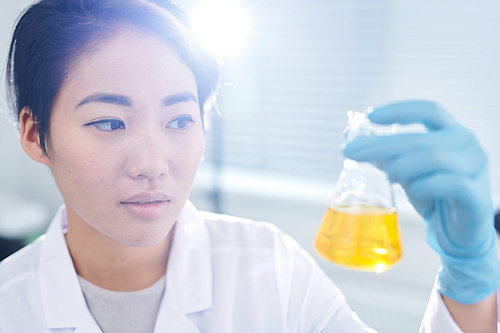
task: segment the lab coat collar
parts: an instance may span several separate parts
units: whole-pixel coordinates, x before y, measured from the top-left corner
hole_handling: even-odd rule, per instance
[[[213,277],[210,238],[205,223],[192,203],[188,199],[175,225],[175,230],[171,247],[166,275],[166,287],[164,295],[164,302],[174,309],[178,309],[185,314],[202,311],[211,308],[213,303]],[[158,318],[163,318],[160,312]]]
[[[40,291],[46,324],[49,329],[81,326],[78,324],[83,321],[87,328],[93,327],[93,330],[87,329],[87,332],[100,331],[87,308],[84,296],[81,290],[77,276],[65,239],[65,234],[67,230],[67,216],[64,204],[59,209],[48,229],[46,235],[46,240],[43,245],[40,255],[39,278]]]
[[[166,275],[166,286],[162,302],[159,311],[155,328],[155,332],[165,331],[167,328],[172,331],[193,332],[199,331],[194,323],[189,319],[188,314],[205,310],[211,308],[213,304],[213,279],[210,238],[203,220],[192,203],[187,201],[175,225],[175,230],[169,256],[169,260]],[[64,236],[67,230],[67,217],[66,210],[63,205],[59,210],[48,228],[45,241],[40,254],[39,279],[41,297],[47,328],[54,328],[76,327],[75,333],[80,332],[101,332],[87,307],[69,251]]]

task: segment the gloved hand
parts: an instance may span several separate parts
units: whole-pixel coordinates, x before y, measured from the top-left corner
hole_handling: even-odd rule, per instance
[[[474,135],[462,126],[440,106],[432,102],[415,100],[395,103],[375,108],[369,117],[372,122],[380,124],[399,124],[422,123],[429,129],[426,133],[409,133],[386,136],[374,136],[357,138],[347,144],[344,149],[345,156],[358,161],[371,162],[386,172],[391,181],[402,185],[415,209],[425,220],[425,226],[427,233],[427,242],[441,255],[442,267],[438,276],[438,290],[444,295],[463,304],[476,303],[494,292],[500,287],[500,264],[496,254],[495,245],[494,214],[491,200],[489,182],[488,159]]]

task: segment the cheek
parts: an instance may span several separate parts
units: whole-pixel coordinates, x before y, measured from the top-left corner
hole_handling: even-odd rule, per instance
[[[203,133],[201,133],[198,137],[196,141],[192,144],[192,149],[193,155],[192,153],[191,161],[192,167],[196,170],[197,170],[201,162],[204,153],[205,145],[205,138]]]
[[[190,181],[194,180],[194,178],[201,162],[203,156],[205,144],[204,137],[203,133],[192,139],[188,144],[183,146],[178,149],[175,155],[172,160],[171,164],[174,164],[177,171],[183,178]]]
[[[79,191],[91,193],[98,193],[105,190],[115,179],[119,169],[117,151],[113,150],[103,149],[103,147],[95,147],[87,141],[81,140],[75,140],[67,139],[64,144],[56,145],[52,151],[52,170],[57,184],[66,188],[61,188],[61,192],[75,192]]]

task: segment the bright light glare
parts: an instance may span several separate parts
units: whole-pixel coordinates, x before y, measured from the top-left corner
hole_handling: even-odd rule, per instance
[[[205,47],[213,52],[219,57],[225,58],[234,56],[240,52],[246,42],[249,34],[249,22],[246,10],[237,3],[230,0],[207,0],[198,4],[194,9],[191,16],[193,29],[199,40]]]
[[[383,255],[387,253],[387,250],[382,248],[379,248],[375,249],[375,252],[379,254]]]
[[[375,266],[375,271],[378,273],[380,273],[384,271],[386,267],[387,266],[383,263],[380,263]]]

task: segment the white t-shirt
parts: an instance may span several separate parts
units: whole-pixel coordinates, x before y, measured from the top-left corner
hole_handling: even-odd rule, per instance
[[[291,238],[272,225],[228,216],[198,212],[191,203],[187,202],[177,221],[166,274],[165,289],[156,320],[154,333],[165,332],[249,333],[310,332],[359,333],[373,332],[350,310],[343,295],[312,258]],[[86,304],[64,237],[67,224],[65,210],[63,206],[50,225],[46,235],[0,264],[0,332],[33,332],[84,333],[101,332]],[[452,319],[438,294],[434,290],[421,332],[461,332]]]
[[[150,286],[141,290],[133,291],[113,291],[102,288],[94,284],[80,276],[78,276],[80,283],[88,308],[99,326],[104,333],[124,333],[153,332],[158,312],[165,287],[165,275]]]

